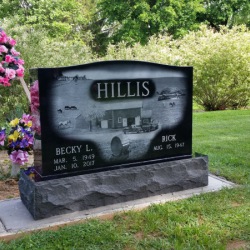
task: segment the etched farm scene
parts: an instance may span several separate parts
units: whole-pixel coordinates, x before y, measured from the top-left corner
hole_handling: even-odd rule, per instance
[[[119,147],[121,143],[123,148],[124,141],[129,141],[129,159],[136,159],[144,157],[152,141],[162,129],[172,128],[177,125],[181,121],[187,100],[186,95],[185,85],[182,78],[164,78],[154,79],[154,84],[156,88],[155,92],[150,98],[146,98],[110,100],[102,102],[93,99],[91,95],[87,94],[94,80],[85,78],[77,81],[55,82],[51,94],[51,100],[50,113],[53,124],[54,131],[62,137],[85,141],[86,140],[94,142],[97,146],[104,159],[113,160],[118,153],[113,149]],[[112,149],[112,141],[116,137],[121,141]]]

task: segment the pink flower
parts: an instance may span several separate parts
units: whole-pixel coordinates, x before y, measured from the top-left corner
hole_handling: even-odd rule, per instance
[[[16,51],[15,48],[12,48],[11,50],[11,54],[14,56],[19,56],[20,54],[20,52]]]
[[[23,77],[24,75],[24,68],[22,67],[23,68],[19,67],[16,71],[17,76],[19,77]]]
[[[10,55],[6,55],[5,58],[5,62],[10,63],[14,61],[15,59]]]
[[[31,109],[32,113],[38,110],[40,105],[39,101],[39,97],[33,96],[31,98]]]
[[[37,92],[38,94],[39,90],[39,84],[37,79],[36,82],[35,80],[30,89],[30,91],[34,93]]]
[[[4,86],[11,86],[10,81],[9,83],[9,78],[0,76],[0,84],[2,84]]]
[[[0,73],[4,73],[5,71],[5,69],[3,67],[1,63],[0,66]]]
[[[24,60],[20,59],[18,59],[17,61],[16,59],[16,64],[23,65],[24,64]]]
[[[16,77],[16,71],[14,69],[10,69],[8,67],[5,71],[6,78],[7,77],[10,79],[12,79]]]
[[[19,52],[15,50],[14,46],[16,45],[16,40],[11,37],[7,36],[5,32],[0,28],[0,60],[1,58],[0,65],[0,85],[7,86],[11,86],[11,80],[15,78],[16,76],[19,77],[23,77],[24,75],[24,68],[22,65],[24,64],[24,60],[20,59],[19,57],[20,53]],[[15,70],[13,68],[14,66]]]
[[[16,44],[16,40],[10,37],[9,36],[9,41],[8,41],[11,46],[15,46]]]
[[[12,162],[17,164],[24,165],[27,161],[28,163],[28,153],[25,151],[19,150],[15,150],[10,154],[10,158]]]
[[[31,121],[32,121],[32,116],[28,114],[23,114],[21,120],[21,122],[27,124]]]
[[[39,135],[41,135],[41,131],[40,120],[40,115],[38,111],[36,112],[32,115],[32,129]]]
[[[30,89],[31,99],[31,110],[33,114],[35,112],[38,111],[39,105],[40,107],[39,98],[39,88],[38,81],[35,81],[31,87]]]
[[[0,45],[0,53],[7,53],[8,51],[8,50],[4,45]]]
[[[7,43],[8,38],[5,32],[4,31],[0,31],[0,43],[4,43],[2,44]]]
[[[7,87],[11,86],[10,82],[9,81],[5,81],[3,84],[3,86]]]

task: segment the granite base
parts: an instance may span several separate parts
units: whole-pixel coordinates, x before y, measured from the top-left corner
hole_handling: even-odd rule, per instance
[[[129,201],[152,196],[184,190],[200,187],[208,185],[208,156],[202,156],[193,158],[168,162],[164,162],[114,170],[96,173],[62,178],[38,182],[33,181],[22,171],[20,175],[19,184],[19,188],[21,200],[32,215],[35,220],[72,212],[86,210],[107,205]]]

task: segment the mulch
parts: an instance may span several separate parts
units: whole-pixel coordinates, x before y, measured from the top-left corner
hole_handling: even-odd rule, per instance
[[[10,171],[11,163],[8,156],[7,151],[3,150],[0,150],[0,178],[1,176],[0,185],[0,200],[2,200],[14,198],[18,198],[19,196],[18,180],[14,178],[7,178],[7,173]],[[33,162],[33,156],[30,156],[29,159],[29,164],[31,165]]]

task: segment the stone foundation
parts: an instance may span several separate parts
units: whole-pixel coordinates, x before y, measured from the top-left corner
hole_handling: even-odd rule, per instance
[[[40,219],[57,215],[69,213],[122,202],[168,193],[189,189],[200,187],[208,185],[208,158],[204,156],[187,159],[158,163],[109,171],[50,180],[38,182],[34,182],[22,172],[19,181],[19,187],[21,199],[24,204],[35,219]]]

